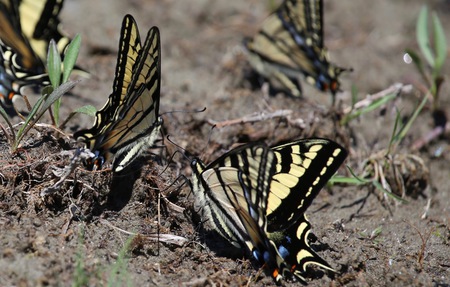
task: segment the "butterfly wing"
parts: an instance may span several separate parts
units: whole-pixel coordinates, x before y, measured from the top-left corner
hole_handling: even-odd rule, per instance
[[[347,155],[346,150],[336,143],[325,139],[305,139],[272,148],[276,158],[276,170],[272,178],[266,213],[267,219],[267,235],[275,245],[279,255],[284,260],[279,269],[283,277],[288,277],[292,274],[300,281],[305,282],[303,275],[306,271],[306,267],[311,264],[317,265],[329,270],[333,270],[328,263],[319,256],[309,245],[308,238],[311,226],[305,215],[306,210],[322,188],[343,162]]]
[[[22,31],[21,20],[19,6],[20,5],[18,1],[0,1],[0,39],[5,51],[7,46],[14,54],[17,54],[13,62],[11,57],[2,56],[7,60],[11,59],[11,63],[13,63],[22,69],[32,71],[38,66],[40,70],[36,72],[44,72],[41,68],[43,65],[41,60],[32,48],[28,38],[26,38]]]
[[[132,82],[128,88],[127,96],[124,102],[122,109],[118,110],[116,114],[121,120],[116,122],[114,129],[109,136],[110,140],[117,140],[115,146],[111,151],[115,153],[114,170],[119,171],[123,169],[143,152],[147,148],[152,146],[156,140],[163,120],[159,116],[161,63],[160,62],[160,36],[158,27],[152,27],[147,34],[146,40],[137,60],[137,66],[133,74]]]
[[[104,107],[96,113],[96,118],[93,128],[76,132],[74,137],[84,142],[90,150],[95,152],[98,160],[87,164],[90,169],[95,164],[100,165],[114,156],[113,170],[117,172],[122,170],[137,157],[141,154],[144,149],[152,145],[156,139],[162,121],[159,117],[160,71],[160,37],[158,28],[154,27],[149,30],[144,45],[141,45],[139,33],[136,23],[132,16],[126,15],[123,20],[116,71],[113,87],[113,91]]]
[[[321,139],[307,139],[293,142],[270,149],[264,145],[255,143],[242,146],[227,153],[206,167],[196,158],[191,164],[194,172],[193,181],[193,188],[196,198],[205,215],[210,221],[212,226],[226,239],[238,246],[243,243],[256,259],[265,264],[276,281],[286,278],[295,278],[301,282],[306,282],[303,276],[308,264],[315,264],[327,269],[333,270],[326,262],[316,254],[307,241],[311,226],[305,217],[304,212],[323,186],[334,173],[346,157],[346,151],[340,146],[332,141]]]
[[[262,241],[264,237],[265,220],[264,211],[267,204],[268,186],[268,181],[274,168],[273,161],[273,153],[266,147],[262,145],[248,144],[233,150],[227,153],[206,167],[197,158],[192,161],[191,166],[194,172],[193,181],[193,189],[196,199],[213,227],[225,238],[237,246],[241,246],[242,243],[246,244],[250,251]]]
[[[294,142],[274,147],[273,150],[276,156],[276,170],[272,178],[268,203],[267,214],[268,222],[268,231],[270,232],[286,228],[297,221],[298,218],[302,216],[323,187],[337,170],[346,158],[347,154],[346,150],[338,144],[332,141],[324,139],[303,139]]]
[[[302,90],[298,80],[299,68],[298,64],[293,62],[290,54],[296,51],[297,46],[296,42],[292,40],[289,33],[284,27],[276,14],[272,14],[264,22],[262,28],[253,38],[246,41],[245,46],[248,51],[249,63],[256,72],[264,78],[268,80],[273,88],[283,91],[292,96],[301,96]],[[306,56],[301,51],[297,57],[301,64],[300,69],[304,70],[311,69],[311,64]]]
[[[249,52],[249,62],[256,72],[269,81],[274,88],[285,92],[293,96],[301,96],[302,92],[298,77],[303,75],[308,83],[323,91],[331,91],[334,95],[339,89],[338,75],[344,70],[329,63],[326,50],[323,46],[323,2],[316,0],[285,0],[275,13],[269,16],[263,24],[262,29],[251,39],[244,44]]]
[[[298,33],[298,45],[302,46],[305,45],[313,45],[319,48],[324,48],[323,41],[323,0],[286,0],[277,11],[278,18],[286,25],[286,29],[290,31],[291,34]],[[290,30],[295,31],[297,32],[291,32]]]
[[[271,241],[277,251],[278,258],[278,267],[277,271],[281,274],[283,278],[294,278],[301,282],[307,282],[304,276],[307,271],[307,265],[316,265],[328,270],[335,272],[335,270],[311,248],[308,241],[308,237],[310,232],[311,226],[305,215],[301,215],[297,220],[297,222],[286,229],[273,232],[266,234]]]
[[[226,239],[238,247],[245,246],[249,252],[272,272],[272,276],[279,281],[281,277],[278,266],[283,266],[283,260],[278,254],[274,243],[266,236],[266,219],[265,212],[267,205],[268,190],[270,178],[274,171],[274,153],[265,145],[252,143],[242,146],[227,153],[206,167],[196,158],[191,165],[194,171],[193,182],[193,190],[196,197],[196,201],[202,208],[203,216],[209,219],[209,224]]]
[[[1,76],[0,83],[0,99],[5,107],[11,107],[14,95],[21,95],[22,88],[28,86],[41,86],[48,85],[49,81],[45,65],[50,40],[54,39],[61,55],[71,39],[61,33],[59,26],[59,14],[63,5],[63,0],[2,0],[0,3],[0,72]]]
[[[31,47],[42,61],[45,62],[47,57],[49,43],[52,38],[55,41],[59,52],[63,54],[65,47],[70,43],[70,38],[64,35],[60,29],[60,24],[59,15],[62,9],[64,1],[62,0],[21,0],[19,6],[19,11],[21,27],[21,30],[25,38],[29,39]],[[35,11],[41,11],[38,13]]]

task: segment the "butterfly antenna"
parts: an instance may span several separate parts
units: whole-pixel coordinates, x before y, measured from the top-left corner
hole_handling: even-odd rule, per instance
[[[187,159],[190,162],[192,159],[193,155],[191,153],[181,146],[173,141],[172,139],[171,141],[170,135],[167,135],[166,138],[169,142],[178,148],[180,150],[175,151],[173,155],[172,155],[170,159],[172,160],[173,156],[178,152],[183,155],[183,157]]]
[[[169,192],[168,196],[164,196],[167,197],[165,198],[178,195],[178,193],[185,184],[188,183],[191,187],[191,183],[189,179],[184,175],[179,175],[172,183],[167,186],[165,190],[168,190],[171,186],[175,185],[176,182],[180,181],[180,179],[183,179],[183,183],[181,184],[176,188],[173,191]]]
[[[173,160],[174,156],[178,153],[181,153],[178,150],[174,152],[170,157],[165,167],[158,175],[159,176],[161,176],[166,171],[170,164]]]

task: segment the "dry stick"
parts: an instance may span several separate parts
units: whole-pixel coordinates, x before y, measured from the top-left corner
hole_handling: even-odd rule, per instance
[[[417,263],[418,262],[420,266],[421,269],[423,267],[423,263],[426,245],[428,241],[431,236],[432,232],[434,231],[436,227],[432,227],[425,238],[417,227],[413,225],[409,222],[405,220],[402,220],[406,223],[416,230],[416,231],[419,235],[421,239],[422,243],[421,247],[418,253]]]
[[[49,128],[54,130],[63,136],[68,140],[72,139],[71,138],[70,136],[60,129],[53,125],[42,123],[37,123],[33,126],[40,127],[42,127]]]
[[[78,207],[73,203],[71,203],[69,207],[70,218],[67,220],[66,224],[64,224],[62,231],[62,235],[65,236],[66,236],[70,225],[72,221],[75,216],[73,209]]]
[[[183,246],[188,240],[185,238],[180,236],[169,234],[159,234],[146,235],[130,232],[120,228],[113,225],[109,222],[103,219],[99,219],[100,223],[104,224],[123,233],[130,235],[137,236],[135,235],[140,235],[143,237],[153,241],[159,241],[171,244],[174,244],[178,246]]]
[[[343,109],[343,114],[348,114],[353,110],[361,109],[370,105],[375,101],[393,93],[406,92],[410,92],[413,86],[409,85],[404,85],[400,83],[395,83],[388,88],[375,94],[371,95],[367,95],[365,99],[359,101],[352,106],[347,107]]]
[[[284,117],[288,117],[291,113],[292,115],[292,110],[278,110],[276,111],[271,113],[263,112],[259,112],[255,113],[236,119],[219,122],[212,120],[211,119],[207,120],[208,124],[209,124],[218,128],[234,125],[246,123],[256,122],[268,120],[273,118]]]
[[[162,198],[167,205],[171,210],[179,213],[183,213],[184,212],[185,208],[179,206],[171,202],[171,201],[164,197],[162,197]]]
[[[12,147],[13,143],[13,139],[9,133],[7,133],[7,132],[3,125],[1,124],[0,123],[0,128],[3,132],[4,133],[6,138],[7,138],[7,140],[10,144]]]
[[[160,214],[161,196],[161,193],[159,189],[158,191],[158,200],[157,204],[158,208],[157,209],[157,220],[158,218],[157,227],[157,237],[158,239],[157,244],[157,248],[158,252],[157,253],[159,257],[160,251],[160,242],[159,238],[160,234],[161,219]]]
[[[450,131],[450,123],[447,123],[444,129],[441,125],[436,127],[428,133],[421,138],[414,142],[412,146],[411,147],[412,150],[419,150],[423,147],[429,144],[430,142],[438,137],[444,133],[444,132],[449,133]]]

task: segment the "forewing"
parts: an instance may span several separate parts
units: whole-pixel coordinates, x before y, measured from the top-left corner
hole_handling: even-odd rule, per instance
[[[38,67],[42,73],[43,71],[42,63],[41,61],[33,50],[27,38],[25,38],[21,27],[18,1],[0,1],[0,36],[2,45],[3,45],[11,49],[13,53],[2,56],[3,60],[9,61],[11,66],[14,60],[12,54],[18,54],[17,64],[22,68],[30,71]],[[3,51],[7,51],[8,49],[4,47]]]
[[[64,0],[21,0],[19,6],[19,10],[21,29],[24,36],[28,39],[33,50],[44,63],[47,57],[49,43],[52,38],[56,43],[61,55],[71,39],[62,34],[59,27],[60,22],[59,15],[63,5]]]
[[[115,115],[118,109],[123,103],[127,95],[129,85],[131,81],[132,75],[141,47],[139,32],[134,18],[130,15],[126,15],[123,21],[120,35],[118,57],[116,67],[115,76],[113,84],[113,90],[106,103],[96,114],[95,122],[92,128],[75,132],[74,137],[86,143],[88,148],[93,151],[99,149],[104,142],[107,135],[112,128],[112,124],[115,120]],[[115,143],[111,142],[105,148],[104,155],[107,161],[112,155],[107,151]]]
[[[287,144],[274,147],[273,150],[276,156],[276,170],[271,183],[267,209],[268,231],[272,232],[284,229],[297,222],[300,217],[301,217],[322,188],[336,171],[346,158],[347,154],[346,150],[336,143],[329,140],[321,139],[305,139]]]
[[[323,0],[286,0],[280,7],[278,11],[279,16],[285,24],[287,29],[296,37],[301,37],[298,42],[299,45],[313,45],[319,48],[323,48]]]

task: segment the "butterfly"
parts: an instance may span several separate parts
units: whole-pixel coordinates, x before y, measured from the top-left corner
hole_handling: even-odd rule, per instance
[[[59,28],[60,21],[58,17],[63,5],[63,0],[0,0],[0,99],[5,107],[11,107],[14,96],[22,94],[22,88],[29,86],[44,86],[50,84],[45,66],[50,39],[53,39],[57,45],[58,51],[62,54],[65,48],[70,43],[70,38],[64,35]]]
[[[89,129],[77,131],[73,136],[85,144],[96,156],[86,164],[90,170],[95,166],[100,167],[107,161],[113,159],[113,172],[120,172],[134,160],[147,148],[152,146],[156,140],[163,120],[159,115],[161,66],[160,59],[161,52],[160,45],[160,35],[158,27],[152,27],[148,32],[144,44],[142,45],[137,25],[132,15],[126,15],[123,20],[120,39],[118,56],[112,92],[108,100],[101,110],[97,111],[94,126]]]
[[[265,20],[261,30],[251,39],[246,39],[244,44],[248,53],[250,65],[260,78],[268,80],[273,91],[281,91],[289,95],[297,97],[302,95],[302,90],[299,80],[300,76],[304,76],[307,82],[322,91],[330,91],[334,96],[340,88],[339,76],[345,69],[336,66],[329,62],[326,49],[323,42],[323,0],[285,0],[277,10]]]
[[[244,247],[260,262],[266,266],[275,280],[279,282],[283,278],[306,282],[304,276],[307,265],[314,264],[329,270],[334,271],[309,245],[308,238],[311,226],[305,215],[306,210],[322,188],[345,160],[347,153],[345,149],[333,141],[322,139],[303,139],[270,148],[262,143],[250,143],[231,150],[208,165],[203,164],[198,158],[192,159],[191,166],[193,170],[192,187],[197,206],[201,208],[202,215],[221,236],[237,247]]]

